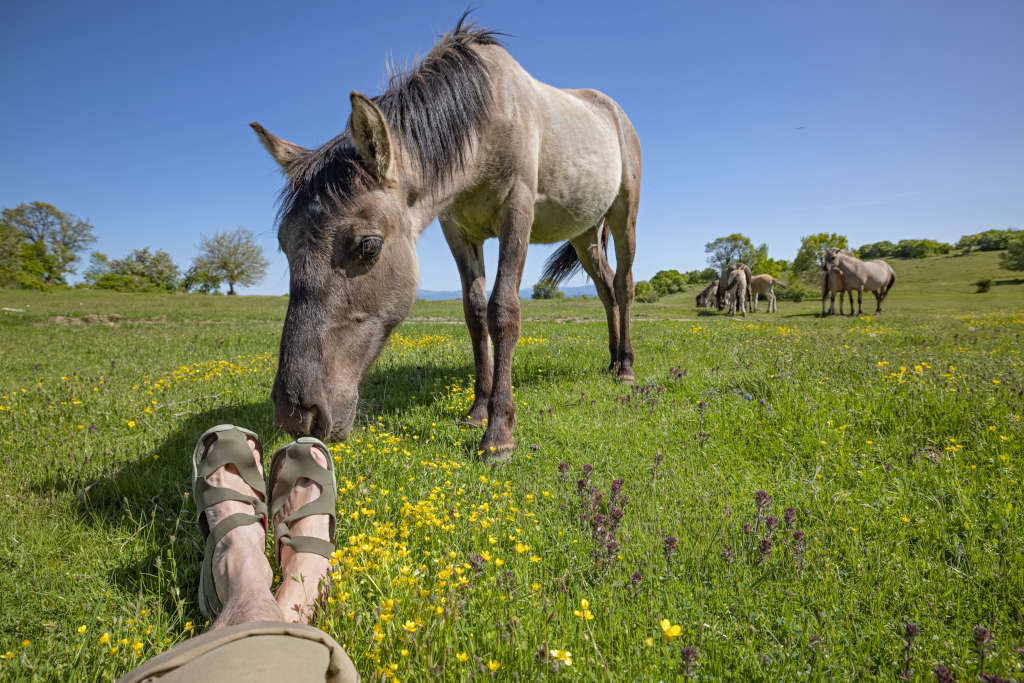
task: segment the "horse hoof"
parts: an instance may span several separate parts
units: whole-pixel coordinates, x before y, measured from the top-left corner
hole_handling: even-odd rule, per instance
[[[617,376],[617,380],[621,382],[635,382],[635,376],[633,372],[629,370],[623,372],[620,371]]]
[[[515,441],[509,441],[498,444],[485,445],[481,443],[478,453],[479,457],[484,464],[488,464],[493,466],[503,464],[509,461],[515,448]]]

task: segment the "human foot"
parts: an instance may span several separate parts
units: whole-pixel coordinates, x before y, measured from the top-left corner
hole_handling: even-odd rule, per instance
[[[271,507],[275,531],[277,556],[282,570],[282,581],[275,597],[288,622],[310,623],[313,607],[320,596],[329,568],[329,558],[334,549],[333,542],[335,526],[334,515],[336,488],[332,466],[326,447],[318,440],[306,437],[279,450],[274,456],[271,466]]]

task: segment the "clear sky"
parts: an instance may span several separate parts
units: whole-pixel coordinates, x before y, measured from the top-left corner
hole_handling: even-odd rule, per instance
[[[686,270],[705,266],[704,242],[740,231],[778,258],[793,259],[802,235],[828,230],[846,234],[854,246],[883,239],[927,237],[949,241],[988,228],[1024,227],[1024,2],[1017,0],[942,1],[616,2],[477,1],[476,22],[506,32],[508,49],[534,76],[557,86],[597,88],[616,98],[635,124],[644,150],[644,180],[638,225],[637,280],[669,267]],[[340,133],[349,115],[348,91],[381,92],[388,56],[399,62],[424,54],[466,7],[465,0],[422,2],[52,2],[5,3],[0,30],[0,207],[41,200],[93,222],[99,241],[96,248],[116,258],[142,246],[166,250],[184,268],[195,254],[200,235],[245,226],[255,231],[272,264],[264,282],[244,293],[286,293],[288,268],[275,240],[275,200],[283,179],[246,124],[255,119],[279,136],[311,148]],[[419,243],[421,288],[458,290],[458,276],[437,225],[427,229]],[[529,255],[523,286],[532,285],[552,247],[536,246]],[[497,242],[491,241],[487,261],[493,270]]]

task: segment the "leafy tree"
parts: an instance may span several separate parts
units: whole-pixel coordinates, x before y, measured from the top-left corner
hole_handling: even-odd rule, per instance
[[[996,229],[991,229],[975,234],[962,236],[954,248],[967,252],[975,250],[984,251],[991,251],[1007,249],[1009,245],[1010,240],[1024,231],[1013,229],[1000,230]]]
[[[21,242],[21,234],[15,227],[4,222],[0,222],[0,286],[9,286],[18,284],[18,274],[20,270]]]
[[[860,259],[879,259],[893,256],[896,249],[896,245],[887,240],[866,244],[859,248],[857,252]]]
[[[766,243],[762,243],[754,252],[748,264],[751,268],[754,274],[768,274],[778,278],[788,267],[788,263],[783,260],[779,260],[768,257],[768,248]]]
[[[23,242],[37,245],[30,251],[34,261],[30,264],[22,263],[22,269],[26,268],[33,274],[31,279],[41,279],[44,285],[65,284],[65,274],[74,273],[74,265],[78,258],[78,253],[96,241],[92,225],[69,214],[60,211],[50,204],[42,202],[33,202],[10,209],[4,209],[0,218],[0,224],[6,226],[4,232],[9,235],[11,227],[19,233]]]
[[[706,268],[702,270],[696,270],[686,271],[685,276],[688,284],[700,284],[704,285],[713,280],[716,280],[719,276],[719,271],[717,271],[713,268]]]
[[[222,283],[222,279],[193,264],[185,273],[182,279],[182,289],[187,293],[192,291],[193,289],[203,294],[210,294],[216,292]]]
[[[253,233],[246,228],[240,227],[231,232],[220,232],[208,238],[204,236],[199,248],[200,252],[193,262],[193,267],[228,283],[230,296],[235,294],[235,284],[249,286],[260,282],[265,275],[268,262],[263,256],[262,248],[256,243]]]
[[[52,284],[65,284],[62,279],[55,282],[47,279],[57,268],[55,256],[49,252],[44,242],[40,241],[27,242],[23,240],[19,247],[19,254],[17,268],[15,275],[17,284],[22,288],[43,290]]]
[[[721,271],[723,267],[734,262],[741,261],[750,265],[756,254],[756,250],[750,239],[738,232],[725,237],[720,237],[710,242],[705,244],[705,252],[709,255],[707,259],[709,264],[717,271]]]
[[[542,279],[535,284],[533,290],[532,299],[557,299],[564,298],[565,294],[559,289],[557,283],[548,279]]]
[[[650,283],[657,292],[659,296],[664,296],[673,293],[685,291],[686,279],[684,275],[678,271],[674,270],[663,270],[658,272],[650,279]]]
[[[147,248],[133,250],[126,258],[111,260],[101,252],[93,252],[90,258],[90,265],[85,274],[85,281],[98,288],[122,291],[149,291],[156,290],[173,291],[179,286],[179,270],[167,252],[160,250],[152,252]]]
[[[1000,266],[1006,269],[1015,271],[1024,270],[1024,232],[1019,232],[1019,234],[1008,240],[1006,253],[1000,255]]]
[[[634,288],[634,300],[641,303],[652,303],[657,301],[659,297],[658,292],[650,282],[642,280],[635,283]]]
[[[825,232],[803,237],[801,246],[793,262],[792,267],[793,272],[799,275],[822,268],[824,264],[824,254],[826,249],[831,247],[849,249],[848,241],[846,236]]]

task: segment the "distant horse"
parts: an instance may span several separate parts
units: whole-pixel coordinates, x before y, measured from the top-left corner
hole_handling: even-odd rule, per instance
[[[407,316],[416,297],[418,273],[416,243],[425,227],[438,217],[461,276],[465,316],[472,342],[475,366],[475,397],[467,421],[487,427],[478,446],[486,459],[503,460],[514,446],[515,405],[512,397],[511,364],[520,331],[519,292],[528,243],[570,241],[558,254],[558,273],[564,275],[580,264],[594,282],[607,314],[611,368],[624,381],[634,380],[629,314],[634,290],[632,270],[641,177],[641,144],[627,116],[611,98],[595,90],[558,89],[534,79],[504,50],[497,33],[467,24],[465,15],[410,72],[392,75],[386,92],[374,98],[351,92],[351,116],[344,132],[313,151],[273,136],[257,123],[251,124],[267,151],[283,167],[287,180],[280,206],[278,237],[290,267],[290,297],[281,340],[279,365],[272,393],[276,421],[290,434],[345,440],[354,422],[361,383],[392,330]],[[497,274],[488,301],[482,242],[499,238]],[[609,230],[615,242],[616,269],[613,275],[604,252]]]
[[[753,312],[757,312],[757,307],[759,296],[764,295],[768,302],[768,313],[777,312],[776,296],[774,292],[774,287],[778,286],[786,290],[786,285],[779,280],[768,274],[759,274],[751,277],[750,284],[750,288],[753,295],[752,300],[752,308]]]
[[[835,312],[835,295],[839,292],[839,307],[840,315],[843,315],[843,307],[844,293],[849,292],[851,315],[853,314],[853,295],[852,290],[847,290],[841,274],[838,270],[829,271],[823,270],[821,278],[822,302],[822,317],[826,316],[825,305],[826,298],[830,297],[830,303],[828,315],[833,315]]]
[[[855,257],[847,251],[836,248],[827,248],[825,254],[825,266],[828,271],[836,271],[841,275],[846,288],[851,291],[851,300],[853,291],[858,292],[858,315],[862,315],[862,294],[866,289],[875,295],[876,301],[875,315],[882,312],[881,304],[895,280],[894,271],[888,263],[880,259],[865,262]]]
[[[750,282],[752,275],[749,266],[743,263],[735,263],[724,267],[718,281],[717,300],[719,311],[727,307],[730,314],[734,314],[738,311],[746,318],[746,303],[750,295]]]
[[[706,286],[696,297],[696,306],[699,308],[705,308],[710,306],[715,302],[717,293],[718,281],[716,280]]]

